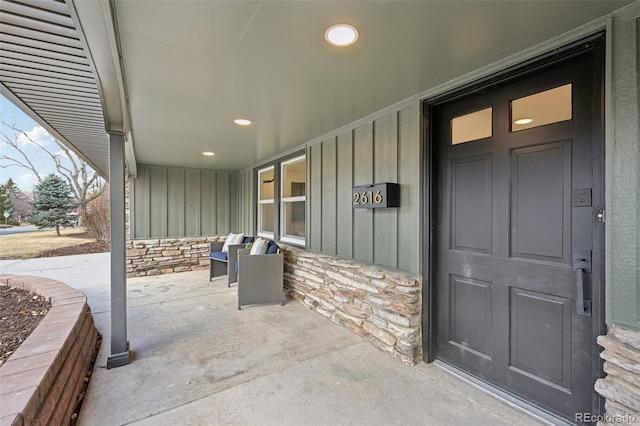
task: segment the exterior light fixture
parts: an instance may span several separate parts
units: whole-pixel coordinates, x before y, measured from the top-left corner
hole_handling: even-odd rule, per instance
[[[514,121],[514,124],[521,125],[530,124],[534,120],[530,118],[522,118],[524,119],[519,119]]]
[[[213,156],[216,154],[213,152],[209,151],[206,151],[202,152],[202,155],[207,156]]]
[[[357,30],[354,26],[347,24],[338,24],[332,26],[326,30],[325,34],[325,38],[327,42],[333,45],[341,47],[346,46],[353,44],[357,41],[359,35]]]
[[[252,124],[251,120],[244,118],[238,118],[234,120],[234,123],[241,126],[247,126],[251,124]]]

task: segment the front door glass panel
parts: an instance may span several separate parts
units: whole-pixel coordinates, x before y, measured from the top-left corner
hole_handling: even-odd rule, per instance
[[[517,99],[511,102],[511,117],[512,131],[514,132],[572,119],[572,84],[567,84],[562,86]]]
[[[490,107],[485,109],[456,117],[451,120],[451,144],[454,145],[481,139],[487,138],[492,136],[492,121],[493,109]]]

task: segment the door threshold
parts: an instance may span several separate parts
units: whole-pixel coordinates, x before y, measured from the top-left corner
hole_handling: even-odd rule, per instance
[[[479,389],[501,400],[508,405],[526,413],[540,421],[552,426],[574,426],[575,424],[546,411],[507,392],[457,368],[441,360],[435,360],[433,364]]]

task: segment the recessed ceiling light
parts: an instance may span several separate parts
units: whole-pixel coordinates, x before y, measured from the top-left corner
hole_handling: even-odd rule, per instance
[[[327,29],[325,33],[325,39],[331,44],[337,46],[347,46],[352,44],[356,42],[358,38],[358,32],[356,28],[351,25],[347,24],[337,24]]]
[[[515,124],[520,125],[531,124],[529,123],[533,122],[533,119],[529,118],[522,118],[524,119],[519,119],[514,121]]]
[[[202,155],[207,156],[213,156],[216,154],[213,152],[209,151],[206,151],[202,152]]]
[[[247,126],[251,124],[252,124],[251,120],[244,118],[238,118],[234,120],[234,124],[235,123],[242,126]]]

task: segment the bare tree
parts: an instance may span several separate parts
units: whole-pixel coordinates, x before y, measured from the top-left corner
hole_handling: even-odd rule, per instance
[[[87,203],[99,197],[106,190],[105,181],[84,161],[63,144],[54,138],[59,151],[53,152],[32,139],[28,132],[18,128],[13,124],[7,123],[4,119],[0,119],[2,127],[10,130],[13,134],[9,135],[4,130],[0,131],[4,143],[11,147],[11,151],[3,149],[0,159],[2,168],[14,166],[26,169],[35,175],[38,183],[42,183],[45,177],[27,154],[20,141],[21,136],[48,155],[55,166],[59,175],[64,178],[71,187],[77,205],[80,212],[85,212]]]
[[[17,220],[26,218],[30,213],[30,208],[29,203],[30,199],[30,195],[24,191],[17,187],[13,179],[9,178],[4,185],[5,188],[10,201],[13,206],[13,215],[12,220],[16,221]]]

